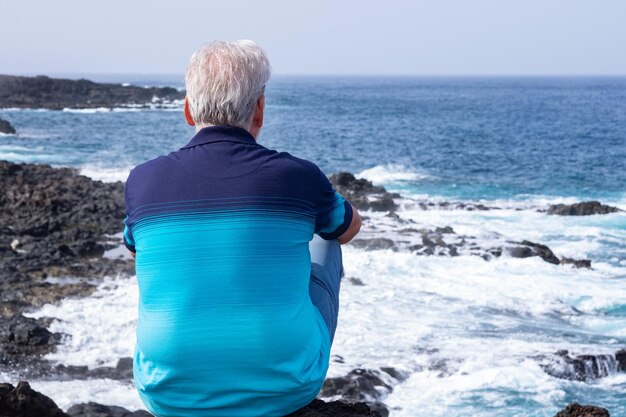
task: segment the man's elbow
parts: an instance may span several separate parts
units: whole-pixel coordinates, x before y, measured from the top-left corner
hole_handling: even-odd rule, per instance
[[[361,217],[356,209],[352,206],[353,214],[351,223],[347,231],[343,235],[338,238],[339,243],[343,245],[349,242],[359,233],[362,223]]]

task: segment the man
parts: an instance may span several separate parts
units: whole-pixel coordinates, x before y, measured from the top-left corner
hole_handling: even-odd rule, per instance
[[[134,382],[146,407],[157,417],[174,416],[282,416],[306,405],[317,395],[327,372],[330,348],[337,324],[338,296],[342,269],[340,244],[350,241],[360,229],[361,222],[357,211],[334,190],[326,177],[314,163],[268,149],[257,143],[264,116],[264,88],[270,77],[270,65],[264,53],[253,41],[214,42],[198,50],[192,57],[186,75],[185,119],[198,131],[191,141],[179,150],[137,166],[131,171],[126,184],[125,244],[135,257],[140,297],[134,363]]]

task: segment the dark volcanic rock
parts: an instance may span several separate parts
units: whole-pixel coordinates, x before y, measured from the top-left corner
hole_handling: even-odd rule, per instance
[[[387,192],[385,188],[381,186],[375,186],[368,180],[355,178],[353,174],[345,172],[341,172],[328,176],[335,189],[353,205],[358,209],[363,210],[384,211],[394,211],[397,207],[393,199],[399,197],[399,195]]]
[[[53,364],[43,360],[27,371],[22,372],[25,378],[34,379],[51,379],[59,381],[95,379],[105,379],[121,380],[131,382],[133,378],[133,365],[132,358],[128,357],[119,359],[116,367],[101,367],[90,369],[86,366],[81,366],[58,364]]]
[[[15,128],[7,121],[1,118],[0,119],[0,133],[7,134],[15,134],[16,132]]]
[[[10,365],[14,360],[19,358],[22,362],[25,356],[29,358],[34,355],[40,356],[53,350],[56,345],[60,342],[61,335],[48,331],[45,325],[36,319],[24,317],[23,315],[18,315],[8,320],[0,320],[0,364],[5,364]]]
[[[7,383],[0,384],[0,416],[5,417],[67,417],[67,414],[57,407],[53,400],[42,394],[31,389],[29,383],[22,381],[15,387]]]
[[[618,351],[615,356],[618,366],[618,370],[622,372],[626,372],[626,349],[621,349],[623,350]]]
[[[149,412],[142,410],[132,412],[124,408],[116,406],[104,405],[92,402],[78,404],[71,406],[65,414],[55,403],[52,399],[36,391],[32,390],[28,382],[20,381],[16,387],[7,383],[0,384],[0,417],[153,417]],[[381,417],[380,413],[372,409],[364,403],[351,404],[340,401],[326,402],[317,399],[306,406],[289,415],[289,417]]]
[[[618,208],[606,205],[604,205],[597,201],[588,201],[579,203],[566,205],[564,204],[551,205],[548,209],[547,213],[551,215],[582,215],[605,214],[623,211]]]
[[[556,414],[555,417],[611,417],[607,409],[599,407],[586,405],[579,405],[578,403],[574,403],[569,405],[565,408]]]
[[[583,355],[571,356],[567,350],[558,351],[554,356],[542,356],[538,358],[541,361],[540,366],[549,375],[562,379],[581,381],[590,381],[617,373],[626,371],[626,350],[622,350],[613,355],[608,354],[594,355],[587,354]]]
[[[120,245],[121,241],[107,236],[122,231],[124,211],[123,184],[94,181],[68,168],[52,168],[47,165],[17,164],[0,160],[0,337],[4,342],[0,347],[0,369],[12,363],[31,366],[34,360],[51,349],[59,337],[52,335],[37,321],[23,317],[21,313],[24,309],[57,302],[68,296],[88,296],[97,287],[88,280],[108,275],[133,274],[134,262],[129,259],[109,259],[102,256],[105,249]],[[50,277],[82,277],[71,282],[52,283]]]
[[[285,417],[370,417],[381,417],[380,413],[371,409],[368,405],[362,402],[358,403],[346,403],[339,401],[327,402],[317,399],[308,405],[297,411]]]
[[[516,246],[507,248],[508,253],[513,257],[518,258],[523,258],[535,256],[539,256],[540,257],[547,262],[559,265],[560,261],[549,248],[545,245],[539,244],[525,240],[521,242],[510,242],[513,243],[517,243],[523,246]]]
[[[75,170],[67,168],[56,169],[46,165],[16,164],[0,160],[0,226],[0,285],[0,300],[3,305],[17,301],[27,305],[38,305],[58,299],[54,294],[61,288],[73,294],[80,293],[80,289],[72,286],[51,285],[43,280],[48,276],[62,275],[87,277],[113,275],[118,272],[132,272],[133,262],[102,258],[106,242],[106,235],[122,231],[124,211],[123,183],[103,183],[78,174]]]
[[[72,406],[67,410],[67,414],[71,417],[152,417],[152,414],[144,410],[140,410],[133,412],[121,407],[104,405],[92,402],[77,404]]]
[[[117,107],[129,105],[145,105],[150,102],[158,105],[184,98],[185,93],[169,87],[155,87],[147,88],[135,86],[124,86],[120,84],[98,83],[83,79],[75,80],[50,78],[45,76],[27,77],[20,76],[0,75],[0,108],[45,108],[49,109]]]
[[[586,268],[591,269],[591,260],[585,259],[578,259],[580,260],[570,258],[562,257],[559,263],[563,265],[568,264],[572,265],[577,268]]]
[[[319,396],[325,398],[339,398],[343,401],[351,403],[358,402],[365,402],[374,410],[378,412],[384,417],[390,413],[382,401],[393,389],[391,382],[399,382],[407,378],[404,373],[393,368],[381,368],[382,371],[362,369],[354,369],[346,375],[341,377],[327,378],[320,392]]]
[[[331,397],[338,396],[347,401],[360,401],[375,402],[380,400],[393,389],[392,387],[382,379],[379,371],[362,369],[354,369],[345,376],[326,379],[320,393],[320,397]]]

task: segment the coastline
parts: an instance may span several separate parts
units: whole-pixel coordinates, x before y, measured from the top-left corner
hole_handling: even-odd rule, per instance
[[[94,181],[69,168],[53,168],[43,165],[0,162],[0,176],[8,201],[4,201],[2,224],[9,225],[0,230],[0,251],[3,255],[0,270],[3,279],[0,336],[3,342],[0,354],[0,370],[17,372],[16,379],[76,379],[107,378],[126,381],[133,377],[129,358],[120,358],[116,366],[91,369],[85,366],[69,366],[44,359],[45,355],[55,350],[62,342],[62,335],[48,331],[50,319],[25,317],[24,313],[47,303],[56,304],[69,297],[88,297],[105,276],[133,276],[133,265],[130,259],[104,257],[104,253],[121,245],[119,237],[123,213],[123,184]],[[353,246],[366,250],[388,250],[412,253],[416,256],[458,256],[459,252],[468,251],[488,262],[498,257],[539,258],[554,265],[562,263],[547,246],[529,241],[513,241],[503,238],[500,253],[490,248],[469,246],[470,236],[458,235],[451,226],[428,229],[414,229],[397,216],[399,194],[390,193],[381,187],[346,172],[329,176],[334,186],[360,209],[372,214],[384,214],[395,226],[403,241],[368,236],[367,231]],[[388,409],[384,402],[387,395],[408,377],[402,370],[382,367],[378,369],[354,369],[344,376],[328,378],[320,397],[342,399],[332,407],[346,407],[346,403],[367,402],[368,406],[356,406],[363,414],[327,414],[332,415],[387,415]],[[614,355],[571,355],[567,352],[559,352],[534,359],[541,363],[545,372],[553,377],[580,381],[593,380],[605,377],[608,362],[619,372],[626,372],[626,350],[617,350]],[[581,203],[552,209],[562,214],[592,215],[594,211],[613,212],[612,208],[595,204]],[[462,205],[452,202],[423,202],[425,208],[443,205],[458,210],[481,211],[498,210],[497,207]],[[76,277],[74,281],[55,283],[55,277]],[[560,266],[565,268],[594,266],[586,263]],[[404,242],[408,236],[422,243]],[[544,215],[550,215],[551,208],[546,206]],[[317,403],[317,407],[328,407],[323,403]]]

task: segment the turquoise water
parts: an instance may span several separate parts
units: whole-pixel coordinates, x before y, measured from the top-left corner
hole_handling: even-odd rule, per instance
[[[548,216],[537,211],[555,203],[595,199],[626,209],[626,78],[413,78],[355,77],[333,78],[275,77],[268,86],[266,123],[260,139],[263,144],[316,162],[325,172],[352,171],[404,195],[399,215],[416,227],[452,226],[457,232],[475,236],[479,244],[486,247],[495,236],[513,240],[525,239],[546,244],[560,257],[591,258],[593,270],[578,270],[533,259],[501,259],[487,263],[478,257],[418,257],[408,253],[368,252],[346,247],[346,275],[361,278],[365,287],[344,286],[340,322],[333,353],[344,357],[346,364],[331,363],[331,374],[342,374],[355,367],[395,366],[408,372],[409,379],[396,387],[388,399],[393,416],[552,416],[566,404],[575,401],[606,406],[614,416],[626,414],[626,374],[616,374],[596,381],[576,382],[552,378],[540,369],[533,357],[567,349],[574,354],[613,353],[626,346],[626,213],[584,217]],[[16,136],[0,136],[0,159],[77,167],[86,175],[105,180],[124,180],[130,167],[186,144],[194,132],[184,122],[181,110],[99,111],[0,110],[0,117],[10,120],[20,133]],[[502,209],[485,212],[457,210],[418,210],[413,203],[417,199],[481,202]],[[177,79],[107,77],[107,81],[183,87]],[[387,219],[370,214],[373,227],[384,236],[395,237]],[[77,360],[94,342],[66,355],[76,364],[90,364],[88,357]],[[122,315],[132,315],[134,306],[124,309],[113,302],[108,308]],[[445,376],[429,370],[435,363],[446,363]],[[51,387],[52,398],[64,395],[61,387]]]

